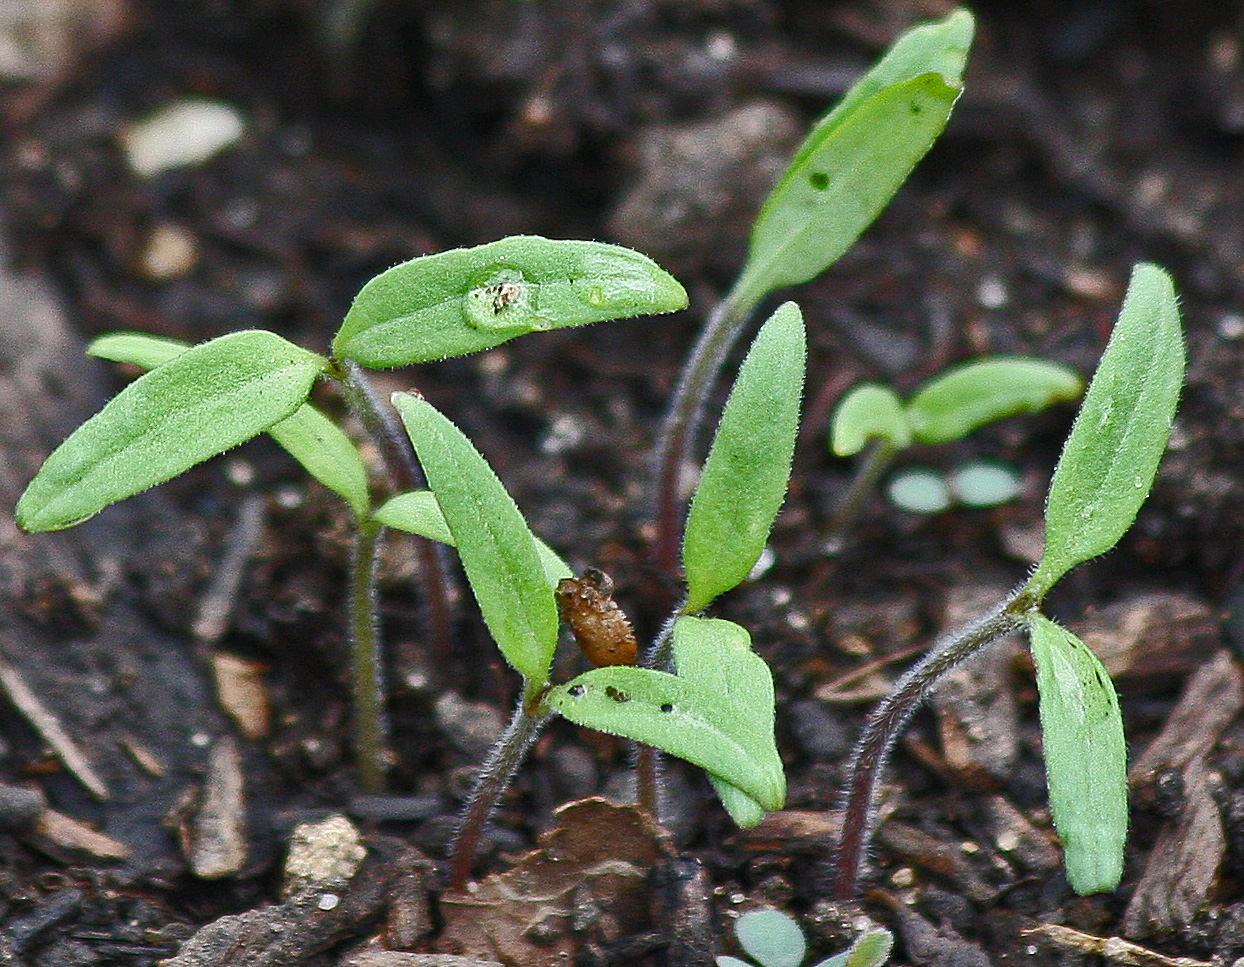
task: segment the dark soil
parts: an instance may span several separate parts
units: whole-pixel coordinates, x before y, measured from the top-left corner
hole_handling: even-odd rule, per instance
[[[747,625],[777,678],[779,740],[790,779],[789,810],[740,835],[695,770],[669,765],[668,843],[628,813],[570,811],[562,834],[615,848],[644,885],[639,899],[583,865],[569,872],[576,912],[548,917],[495,898],[544,874],[485,884],[476,908],[441,899],[438,871],[473,769],[509,709],[515,685],[462,594],[447,642],[426,621],[411,546],[391,538],[382,583],[396,761],[389,796],[361,796],[350,764],[341,603],[349,546],[347,512],[262,439],[64,534],[25,537],[0,519],[0,781],[0,910],[0,965],[152,965],[200,928],[232,913],[177,964],[365,964],[361,949],[463,950],[461,919],[517,921],[516,939],[467,950],[520,964],[703,964],[730,948],[729,914],[762,903],[802,917],[817,956],[833,954],[862,915],[896,930],[895,964],[1101,964],[1087,934],[1142,944],[1115,963],[1231,963],[1244,954],[1244,690],[1234,655],[1244,641],[1244,234],[1244,18],[1231,3],[983,3],[964,94],[945,134],[881,218],[834,268],[796,292],[812,339],[805,427],[769,570],[721,602],[717,612]],[[382,391],[415,385],[473,436],[540,534],[574,564],[608,571],[642,637],[660,625],[671,585],[649,565],[649,454],[663,407],[700,320],[740,265],[750,217],[804,129],[906,24],[950,9],[942,0],[829,3],[812,0],[112,0],[72,57],[0,89],[0,194],[7,263],[0,286],[0,494],[9,507],[48,451],[130,375],[80,357],[96,334],[130,328],[197,341],[239,328],[266,327],[321,350],[362,282],[400,259],[517,232],[621,241],[654,256],[693,293],[688,313],[519,339],[485,355],[377,376]],[[1047,811],[1031,670],[1018,646],[953,682],[907,732],[888,777],[885,818],[857,907],[829,902],[833,834],[846,754],[870,704],[934,636],[1021,580],[1039,543],[1042,494],[1072,410],[1013,419],[904,460],[948,470],[970,458],[992,457],[1020,471],[1024,495],[1006,507],[915,517],[873,498],[838,555],[825,554],[825,528],[852,467],[828,454],[823,430],[836,399],[857,379],[882,379],[904,392],[947,364],[983,353],[1033,353],[1091,372],[1136,260],[1165,264],[1180,289],[1191,364],[1180,416],[1152,497],[1119,550],[1068,577],[1049,605],[1104,656],[1119,685],[1133,753],[1133,818],[1124,883],[1114,894],[1077,899],[1063,880]],[[558,722],[542,738],[500,810],[477,876],[511,868],[565,802],[593,795],[628,798],[628,749]],[[127,169],[116,133],[163,103],[186,94],[222,99],[243,111],[246,136],[212,160],[141,180]],[[296,824],[342,812],[360,828],[369,858],[332,910],[281,902],[281,863]],[[247,734],[223,712],[213,674],[224,657],[256,676],[271,713]],[[189,261],[168,273],[151,268],[151,240],[170,228],[189,242]],[[104,788],[49,747],[50,717]],[[216,848],[222,873],[193,875],[189,858]],[[240,587],[221,581],[232,559],[243,568]],[[358,6],[356,28],[325,26]]]

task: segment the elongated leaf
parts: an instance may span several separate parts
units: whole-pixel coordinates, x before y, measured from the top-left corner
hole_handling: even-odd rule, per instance
[[[267,431],[277,443],[297,460],[316,480],[343,498],[357,517],[364,517],[370,512],[370,500],[366,468],[355,445],[337,425],[310,403],[301,406],[288,418],[270,427]]]
[[[837,405],[832,419],[830,438],[832,453],[842,457],[854,455],[864,448],[870,440],[878,438],[885,440],[896,449],[906,448],[911,442],[911,431],[902,401],[893,390],[880,384],[868,383],[853,387]]]
[[[462,355],[493,347],[521,334],[635,316],[675,311],[688,305],[683,287],[647,257],[618,246],[595,242],[550,240],[535,236],[517,236],[472,248],[454,250],[415,259],[389,269],[367,283],[357,296],[333,342],[333,355],[371,367],[392,367]]]
[[[678,618],[673,629],[673,654],[677,675],[708,688],[731,706],[755,736],[756,752],[769,774],[784,784],[783,768],[774,739],[774,689],[771,672],[764,660],[753,652],[749,633],[739,625],[721,619],[706,619],[685,615]],[[741,828],[754,827],[764,817],[764,806],[719,776],[709,776],[724,806]]]
[[[455,542],[433,493],[429,490],[403,492],[392,497],[376,510],[374,516],[379,522],[387,526],[455,547]],[[549,588],[554,588],[562,578],[573,576],[573,572],[561,557],[539,538],[535,538],[536,547]]]
[[[17,503],[16,520],[27,531],[56,530],[77,524],[112,503],[136,494],[252,437],[292,414],[305,400],[325,360],[269,332],[255,330],[227,335],[193,348],[135,380],[52,453]]]
[[[764,750],[751,729],[740,719],[735,706],[710,689],[673,674],[631,666],[618,665],[593,669],[548,692],[546,703],[569,720],[585,726],[652,745],[700,767],[743,791],[766,809],[781,809],[785,794],[784,785],[766,768]]]
[[[685,531],[683,557],[688,587],[687,613],[703,610],[716,596],[743,582],[759,557],[786,492],[798,423],[805,359],[804,327],[798,307],[789,302],[779,307],[761,329],[744,361],[726,406],[690,509]]]
[[[1037,612],[1029,617],[1030,644],[1036,668],[1044,751],[1053,820],[1064,848],[1066,873],[1071,886],[1081,895],[1113,890],[1120,882],[1128,820],[1126,750],[1122,719],[1115,690],[1101,661],[1073,634]]]
[[[540,684],[546,680],[557,640],[559,621],[554,596],[547,582],[535,539],[514,502],[486,462],[462,432],[421,397],[398,392],[391,398],[403,421],[459,553],[463,567],[486,624],[507,661],[530,682]]]
[[[291,416],[267,429],[269,434],[319,482],[343,498],[357,516],[366,515],[370,505],[366,469],[352,441],[326,416],[309,403],[304,403]],[[140,333],[114,333],[97,338],[87,347],[87,355],[151,369],[160,366],[188,350],[189,344],[177,340],[154,337]]]
[[[908,403],[907,414],[913,435],[918,442],[934,444],[956,440],[991,422],[1024,412],[1037,412],[1057,402],[1077,399],[1083,390],[1083,382],[1075,371],[1067,367],[1036,358],[1015,356],[1000,356],[975,360],[950,369],[926,382]]]
[[[1026,589],[1039,598],[1072,567],[1111,549],[1128,529],[1149,492],[1168,439],[1184,377],[1185,363],[1184,346],[1174,287],[1168,275],[1155,265],[1141,264],[1135,267],[1118,321],[1085,396],[1054,473],[1047,502],[1045,551]]]
[[[190,344],[179,340],[157,337],[137,332],[111,333],[97,338],[88,345],[86,352],[88,356],[120,363],[126,363],[146,369],[154,369],[191,348]]]
[[[748,263],[735,289],[749,305],[777,287],[802,283],[821,273],[849,247],[882,210],[943,129],[961,89],[961,77],[974,27],[970,14],[958,10],[939,23],[917,28],[896,42],[895,48],[847,93],[840,105],[813,128],[759,213],[752,234]]]
[[[881,967],[889,957],[893,944],[893,934],[884,927],[867,931],[856,938],[844,959],[844,967]]]

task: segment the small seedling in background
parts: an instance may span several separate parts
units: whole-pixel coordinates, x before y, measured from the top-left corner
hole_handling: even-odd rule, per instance
[[[828,544],[836,547],[873,486],[897,454],[915,444],[940,444],[960,439],[987,424],[1016,414],[1038,412],[1055,403],[1078,399],[1084,387],[1079,375],[1065,366],[1030,357],[1002,356],[978,359],[952,368],[926,381],[906,403],[888,386],[869,382],[852,388],[840,401],[830,422],[830,448],[840,458],[865,452],[830,525]],[[890,483],[890,498],[904,509],[933,514],[951,505],[951,490],[942,480],[929,477],[930,471],[915,471]],[[985,496],[985,491],[1005,493],[1005,483],[986,470],[991,479],[957,479],[955,496],[972,506],[988,506],[999,500]]]
[[[1121,878],[1127,825],[1126,749],[1117,696],[1102,663],[1077,637],[1039,612],[1044,596],[1071,568],[1113,548],[1130,526],[1151,487],[1170,432],[1184,376],[1184,346],[1174,288],[1167,274],[1155,266],[1142,264],[1134,269],[1120,316],[1081,406],[1052,478],[1046,507],[1044,552],[1031,576],[992,611],[942,639],[897,684],[871,715],[859,739],[849,773],[837,882],[839,896],[852,896],[871,831],[876,786],[898,735],[942,675],[994,640],[1020,630],[1028,633],[1036,669],[1044,752],[1053,822],[1063,845],[1067,878],[1080,894],[1113,890]]]
[[[802,967],[807,951],[807,944],[802,930],[795,919],[775,909],[765,908],[744,913],[734,924],[735,936],[741,948],[760,967]],[[882,927],[863,932],[848,950],[817,962],[810,967],[879,967],[886,962],[893,944],[893,935]],[[716,967],[755,967],[752,963],[727,955],[717,955]]]

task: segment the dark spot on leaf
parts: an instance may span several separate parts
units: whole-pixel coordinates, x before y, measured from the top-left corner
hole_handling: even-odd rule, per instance
[[[918,115],[922,113],[923,109],[922,105],[917,102],[911,102],[910,107],[910,113],[913,115]]]
[[[663,713],[671,713],[675,707],[670,703],[665,703],[660,706],[660,711]]]
[[[572,685],[567,691],[568,696],[576,698],[580,697],[584,694],[585,690],[582,685]]]
[[[813,172],[809,177],[810,186],[817,190],[824,190],[828,187],[829,181],[829,176],[823,172]]]
[[[616,702],[623,703],[630,700],[628,695],[613,686],[606,686],[605,691],[606,696],[612,699]]]

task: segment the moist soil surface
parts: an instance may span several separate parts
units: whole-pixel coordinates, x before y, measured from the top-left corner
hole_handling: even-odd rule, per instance
[[[1244,235],[1244,19],[1231,3],[982,3],[963,96],[944,135],[878,221],[828,273],[796,290],[811,338],[804,418],[791,487],[761,573],[713,607],[748,628],[776,679],[778,740],[789,776],[788,807],[749,832],[734,828],[696,769],[668,763],[662,832],[632,809],[627,744],[554,721],[505,795],[464,896],[444,892],[446,850],[474,772],[509,713],[518,684],[488,639],[458,570],[431,574],[406,537],[390,534],[379,574],[393,760],[384,794],[362,793],[350,755],[343,603],[351,543],[348,511],[265,438],[62,533],[24,537],[0,514],[0,964],[438,964],[386,951],[454,954],[511,964],[712,964],[715,953],[738,953],[729,924],[742,910],[772,905],[801,919],[815,959],[840,951],[868,920],[895,931],[894,964],[1231,964],[1244,954],[1244,690],[1237,655],[1244,640]],[[268,328],[322,352],[361,283],[401,259],[517,233],[617,241],[648,253],[686,284],[692,307],[681,314],[526,337],[477,356],[375,375],[379,391],[416,388],[471,434],[539,533],[574,566],[606,570],[643,641],[659,628],[678,586],[651,563],[651,451],[663,409],[697,329],[742,262],[750,219],[803,132],[906,25],[948,12],[943,0],[458,0],[115,0],[77,11],[34,0],[2,29],[40,52],[7,74],[0,96],[4,279],[0,283],[1,494],[9,507],[51,448],[135,373],[81,356],[94,335],[133,329],[197,342],[235,329]],[[1047,805],[1031,662],[1021,642],[1001,643],[947,684],[904,733],[886,777],[878,834],[857,901],[832,900],[833,852],[846,759],[869,708],[925,647],[1021,581],[1040,550],[1043,493],[1074,411],[1067,405],[993,424],[957,443],[905,452],[898,464],[950,472],[979,459],[1012,469],[1020,494],[1004,506],[909,514],[875,493],[836,546],[827,528],[853,467],[828,453],[825,428],[837,399],[866,378],[909,392],[944,366],[986,353],[1030,353],[1091,373],[1118,309],[1132,264],[1160,262],[1177,280],[1188,341],[1190,376],[1153,496],[1118,549],[1064,579],[1047,606],[1103,657],[1119,688],[1131,753],[1132,816],[1123,882],[1114,893],[1079,898],[1067,886]],[[210,159],[140,177],[126,160],[120,132],[186,96],[230,104],[244,121],[242,138]],[[282,865],[301,824],[348,818],[319,827],[338,871],[303,892]],[[432,620],[423,588],[447,581],[449,622]],[[585,666],[569,646],[555,666],[560,681]]]

